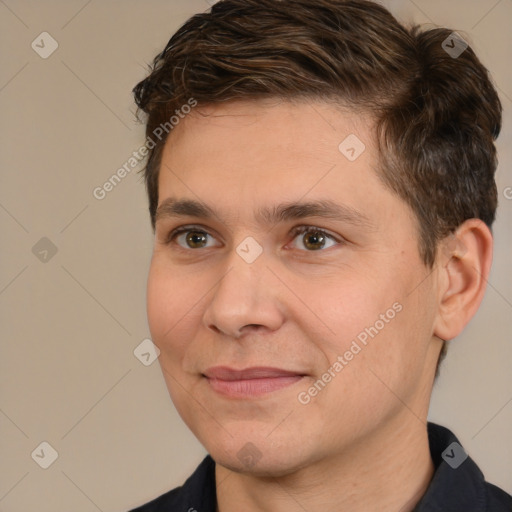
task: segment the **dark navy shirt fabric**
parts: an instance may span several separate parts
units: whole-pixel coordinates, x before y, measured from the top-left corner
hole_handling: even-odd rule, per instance
[[[428,423],[428,433],[431,456],[435,467],[435,473],[426,492],[415,508],[413,512],[512,512],[512,497],[498,487],[486,482],[481,471],[470,457],[466,457],[456,437],[450,430],[432,423]],[[172,490],[152,501],[130,512],[216,512],[215,461],[208,455],[182,486]]]

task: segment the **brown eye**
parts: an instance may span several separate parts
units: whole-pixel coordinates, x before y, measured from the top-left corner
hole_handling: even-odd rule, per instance
[[[186,241],[187,245],[191,248],[201,248],[206,246],[207,242],[207,234],[203,232],[199,231],[190,231],[186,233]]]
[[[299,227],[294,230],[294,241],[293,245],[297,248],[305,250],[309,252],[318,251],[329,248],[334,245],[341,243],[328,233],[320,229],[312,227]]]
[[[167,245],[175,244],[184,249],[199,249],[215,247],[219,245],[215,238],[205,230],[191,226],[185,226],[176,229],[169,234],[166,240]]]
[[[325,236],[320,232],[308,232],[303,235],[303,240],[304,246],[310,250],[317,250],[323,248],[325,244],[326,240]]]

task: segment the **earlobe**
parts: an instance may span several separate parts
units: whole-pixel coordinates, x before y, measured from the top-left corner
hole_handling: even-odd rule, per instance
[[[436,320],[434,326],[434,334],[440,338],[446,340],[454,339],[464,328],[477,311],[484,296],[492,262],[493,242],[492,235],[486,224],[478,219],[469,219],[459,226],[455,233],[450,235],[440,242],[437,255],[438,259],[437,266],[439,288],[438,309]]]

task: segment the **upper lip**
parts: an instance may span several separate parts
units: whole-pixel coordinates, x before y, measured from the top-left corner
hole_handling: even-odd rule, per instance
[[[263,378],[272,378],[296,376],[303,376],[304,374],[300,372],[271,367],[251,367],[239,370],[224,366],[217,366],[206,369],[203,373],[207,378],[223,380],[228,381],[245,380]]]

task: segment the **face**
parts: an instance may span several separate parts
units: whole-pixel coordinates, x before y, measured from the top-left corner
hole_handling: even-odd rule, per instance
[[[159,359],[172,400],[185,422],[217,462],[233,470],[272,475],[284,474],[347,453],[394,421],[417,422],[416,416],[426,413],[437,356],[432,349],[432,334],[436,308],[436,278],[422,262],[418,250],[416,218],[405,203],[385,187],[377,174],[378,156],[370,119],[325,104],[251,101],[204,107],[189,114],[171,133],[164,151],[159,179],[159,201],[154,250],[148,281],[148,317],[152,339],[161,351]]]

